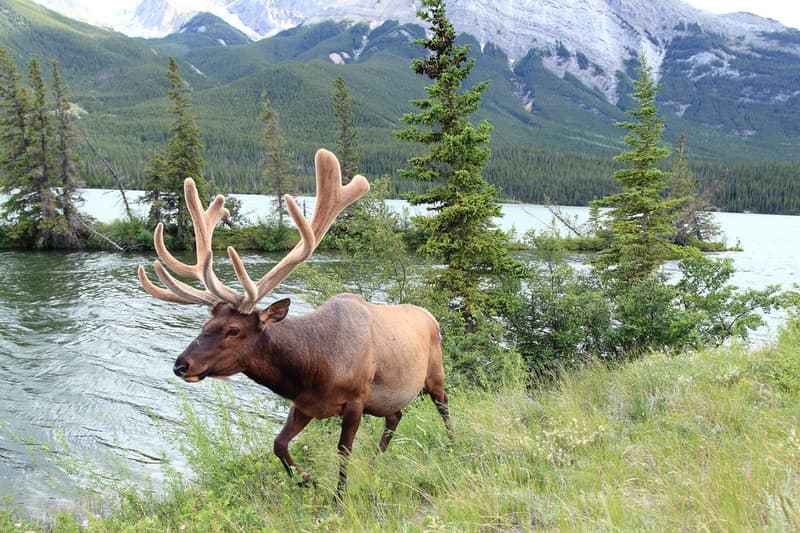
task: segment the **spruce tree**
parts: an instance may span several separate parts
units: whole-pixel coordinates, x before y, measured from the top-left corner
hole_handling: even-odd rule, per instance
[[[337,150],[337,155],[340,162],[343,181],[345,184],[358,173],[358,161],[359,157],[358,138],[351,109],[350,98],[343,78],[339,75],[334,82],[335,92],[333,106],[338,125]]]
[[[27,87],[20,84],[22,76],[17,70],[16,64],[6,48],[0,46],[0,191],[8,197],[3,204],[3,216],[16,224],[29,205],[29,191],[27,185],[28,174],[27,167],[27,157],[30,152],[29,124],[32,105]]]
[[[58,200],[54,189],[56,178],[55,154],[53,145],[54,141],[50,110],[46,97],[46,89],[38,61],[34,60],[30,61],[28,79],[32,95],[30,109],[30,117],[27,124],[29,145],[27,153],[24,157],[24,164],[20,167],[17,182],[25,197],[26,206],[20,205],[17,222],[17,235],[36,248],[63,247],[67,229],[58,209]]]
[[[685,135],[681,135],[674,153],[669,192],[669,198],[688,198],[689,200],[685,203],[672,223],[673,231],[670,240],[675,244],[682,246],[688,245],[694,242],[707,242],[719,235],[720,231],[719,227],[714,220],[712,212],[714,208],[710,203],[710,197],[722,181],[717,180],[708,189],[701,191],[697,180],[689,166],[688,159],[688,149]]]
[[[20,245],[38,248],[56,248],[82,246],[82,234],[72,222],[77,214],[74,204],[76,193],[74,185],[61,179],[60,162],[67,158],[73,158],[71,141],[61,142],[63,132],[69,128],[68,117],[64,111],[66,105],[66,90],[55,67],[54,106],[47,100],[47,91],[38,61],[34,59],[30,61],[27,87],[20,84],[22,78],[6,49],[0,47],[0,158],[0,190],[8,196],[2,207],[3,215],[12,223],[10,234]],[[71,163],[69,178],[74,175],[74,163]],[[65,203],[64,198],[69,198],[71,202]]]
[[[2,157],[0,161],[0,183],[4,194],[9,194],[17,185],[16,180],[28,151],[28,122],[31,104],[27,88],[20,84],[22,76],[17,70],[17,66],[6,48],[0,46],[0,114],[0,144],[2,148]]]
[[[267,92],[262,93],[262,107],[259,118],[264,124],[263,137],[265,149],[266,166],[263,173],[265,180],[265,192],[275,195],[275,203],[278,216],[278,229],[284,228],[284,217],[286,210],[283,199],[285,194],[292,194],[296,192],[298,179],[291,161],[292,155],[287,148],[287,144],[281,131],[278,113],[273,108]]]
[[[144,200],[151,203],[150,222],[162,222],[166,225],[174,224],[174,235],[178,241],[188,245],[192,237],[188,231],[191,223],[190,216],[183,201],[183,181],[189,177],[194,178],[200,198],[207,198],[207,193],[203,170],[205,163],[201,155],[203,147],[195,117],[191,113],[190,90],[188,85],[180,76],[176,60],[170,56],[167,74],[169,82],[168,96],[171,102],[170,113],[173,117],[173,122],[169,129],[169,139],[166,149],[152,155],[145,170],[146,190]]]
[[[470,46],[457,45],[455,31],[446,14],[444,2],[440,0],[422,0],[423,9],[417,12],[418,17],[429,25],[429,35],[414,42],[426,50],[425,57],[412,60],[412,70],[434,82],[426,88],[428,98],[411,101],[419,112],[404,115],[401,119],[408,127],[394,133],[399,139],[428,146],[428,153],[408,159],[409,167],[400,171],[402,176],[432,184],[427,192],[411,195],[408,199],[413,205],[428,204],[433,216],[414,217],[414,222],[428,237],[419,250],[444,263],[445,268],[437,271],[430,283],[434,290],[449,300],[449,305],[460,311],[469,324],[473,317],[484,314],[490,315],[503,309],[507,303],[508,293],[502,285],[518,280],[519,264],[509,255],[507,235],[496,227],[494,219],[502,214],[497,198],[498,191],[483,178],[482,173],[490,155],[488,145],[492,128],[485,120],[474,126],[470,121],[470,115],[476,111],[488,82],[484,81],[462,92],[462,85],[473,67],[475,60],[468,57]]]
[[[627,111],[636,120],[616,124],[628,131],[623,141],[631,148],[614,158],[628,166],[613,173],[613,179],[622,187],[620,192],[603,198],[595,202],[597,206],[611,208],[606,215],[606,231],[610,239],[609,245],[598,253],[593,262],[594,267],[604,281],[609,282],[612,291],[624,289],[634,282],[644,280],[667,260],[680,255],[679,249],[668,240],[678,211],[685,202],[686,198],[667,199],[665,195],[670,172],[659,169],[657,163],[669,155],[669,151],[660,145],[663,123],[657,109],[655,96],[659,87],[652,77],[652,67],[648,64],[645,55],[640,54],[641,65],[638,69],[639,78],[634,81],[633,99],[638,103],[638,108]]]
[[[54,101],[55,134],[56,154],[56,182],[60,190],[60,209],[67,231],[67,238],[74,244],[79,244],[78,213],[76,205],[80,200],[77,173],[78,169],[77,138],[70,119],[70,110],[67,87],[63,83],[58,68],[57,61],[51,60],[53,81],[52,90]]]
[[[151,155],[143,170],[145,193],[140,201],[149,204],[148,219],[148,224],[154,226],[160,223],[167,225],[174,220],[177,213],[177,207],[178,197],[171,193],[167,184],[166,165],[165,157],[167,152],[163,149]]]

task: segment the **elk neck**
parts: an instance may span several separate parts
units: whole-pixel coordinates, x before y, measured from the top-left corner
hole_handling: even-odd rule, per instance
[[[328,373],[328,365],[320,353],[325,345],[324,340],[320,339],[313,324],[302,317],[288,317],[281,322],[269,325],[259,337],[254,346],[245,369],[243,373],[254,381],[268,388],[278,395],[291,400],[304,391],[314,388],[317,383],[324,382]]]

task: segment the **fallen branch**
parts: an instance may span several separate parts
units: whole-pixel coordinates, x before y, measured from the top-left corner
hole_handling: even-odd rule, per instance
[[[121,194],[127,215],[130,221],[134,220],[133,214],[127,199],[124,187],[124,179],[116,173],[109,161],[106,160],[95,145],[90,140],[84,131],[83,134],[85,141],[91,150],[103,164],[114,179]]]
[[[569,230],[579,237],[584,237],[583,233],[576,227],[575,223],[566,216],[562,214],[557,206],[553,206],[547,196],[545,196],[545,206],[551,214],[565,226]]]
[[[100,238],[110,244],[119,251],[125,252],[127,250],[111,239],[107,236],[99,232],[82,218],[76,215],[73,215],[72,219],[78,222],[92,234]]]

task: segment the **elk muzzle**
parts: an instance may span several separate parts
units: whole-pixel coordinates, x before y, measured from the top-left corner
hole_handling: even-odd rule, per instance
[[[187,358],[183,354],[176,359],[173,367],[173,371],[176,376],[181,378],[188,382],[197,382],[205,378],[207,374],[207,371],[192,375],[190,371],[190,364]]]

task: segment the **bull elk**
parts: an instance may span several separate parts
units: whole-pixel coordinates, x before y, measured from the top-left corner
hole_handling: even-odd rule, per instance
[[[228,215],[223,196],[217,196],[204,211],[193,180],[187,177],[183,188],[195,230],[197,263],[191,266],[176,259],[165,247],[161,223],[155,228],[154,241],[158,256],[175,274],[202,281],[203,291],[174,278],[157,259],[154,263],[155,273],[167,289],[155,286],[140,265],[138,276],[145,290],[155,297],[172,303],[205,305],[211,309],[212,318],[203,326],[202,331],[175,361],[173,372],[187,382],[197,382],[207,377],[223,378],[240,372],[292,402],[285,424],[274,441],[274,450],[291,478],[296,469],[305,485],[314,479],[298,467],[289,452],[289,443],[312,420],[341,415],[342,421],[338,450],[341,457],[337,493],[340,497],[346,482],[346,465],[363,413],[386,419],[378,450],[385,451],[402,416],[402,410],[424,390],[432,398],[449,432],[449,414],[445,390],[439,327],[431,313],[412,305],[375,305],[353,294],[339,294],[305,316],[287,318],[290,299],[279,300],[262,310],[255,305],[310,256],[340,212],[370,189],[365,177],[357,176],[346,186],[342,186],[339,162],[332,153],[320,149],[316,156],[317,201],[310,224],[291,196],[285,196],[286,205],[302,237],[295,247],[256,283],[252,281],[234,247],[226,248],[243,292],[239,292],[221,283],[213,271],[212,234],[217,223]]]

